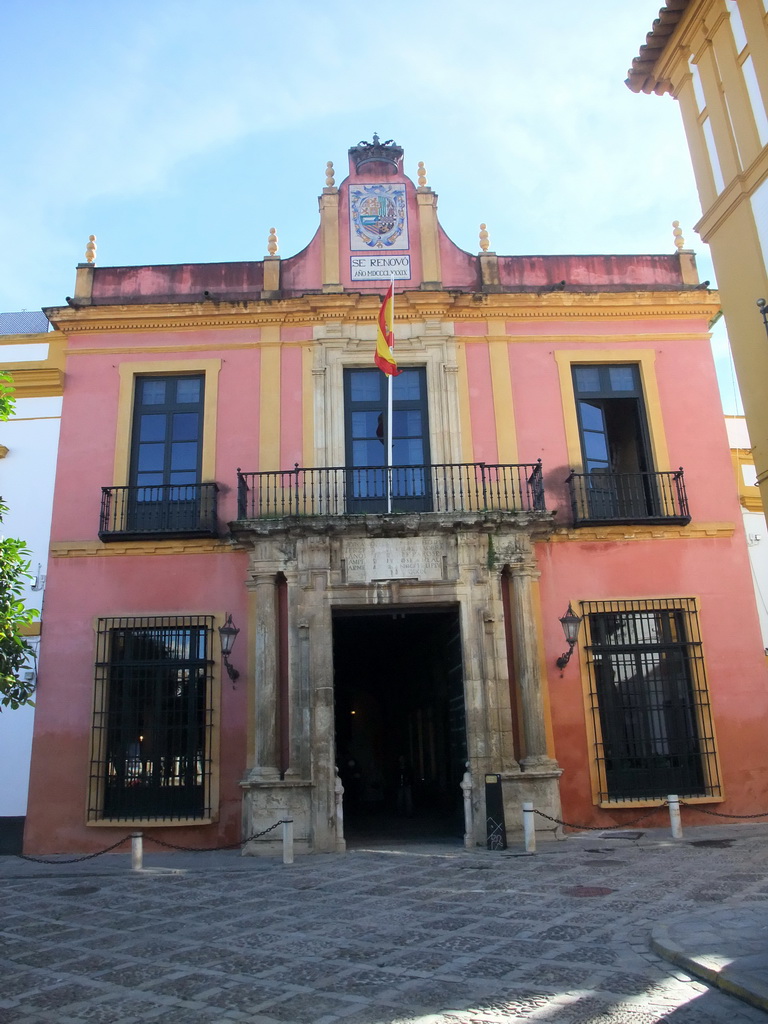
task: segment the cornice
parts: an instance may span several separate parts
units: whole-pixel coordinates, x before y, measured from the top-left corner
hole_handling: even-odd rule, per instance
[[[303,530],[294,523],[264,524],[231,524],[237,535],[227,539],[218,539],[115,542],[85,541],[55,542],[50,545],[50,556],[56,558],[120,556],[178,555],[234,553],[249,546],[249,541],[257,537],[281,534],[303,535]],[[502,525],[515,530],[531,530],[531,540],[538,543],[674,540],[722,539],[733,537],[736,525],[731,522],[696,523],[685,526],[640,526],[610,525],[585,528],[551,527],[550,514],[542,516],[521,517],[515,521],[507,521]],[[445,531],[442,523],[420,523],[419,517],[410,517],[406,523],[399,518],[392,528],[396,535],[437,532],[442,535]],[[345,520],[346,530],[335,520],[325,531],[332,536],[342,532],[347,536],[358,536]],[[478,527],[481,532],[488,532],[487,517],[480,517],[482,521],[463,524],[467,528]],[[389,535],[389,520],[381,516],[380,535]],[[371,536],[370,523],[361,524],[360,537]],[[424,525],[424,531],[419,530],[418,525]]]
[[[629,526],[619,525],[576,528],[558,528],[547,538],[547,542],[585,542],[671,540],[723,539],[732,537],[735,531],[735,524],[731,522],[719,522],[707,523],[691,523],[686,526]]]
[[[2,348],[8,346],[38,344],[48,344],[56,337],[49,332],[39,332],[32,334],[12,334],[0,335],[0,355],[2,352]]]
[[[517,319],[563,319],[692,316],[710,316],[720,308],[719,293],[701,288],[686,290],[638,290],[584,292],[510,293],[406,292],[397,295],[394,320],[402,322],[431,319],[461,321]],[[338,293],[331,295],[312,294],[283,300],[247,303],[196,303],[63,307],[45,311],[56,327],[65,335],[121,331],[148,331],[218,329],[243,329],[351,320],[375,323],[380,305],[380,296],[355,293]]]
[[[761,497],[758,490],[758,495],[744,494],[740,495],[740,502],[742,506],[746,511],[754,513],[761,513],[764,511]]]
[[[561,333],[509,334],[496,333],[485,335],[455,335],[448,331],[438,338],[398,337],[397,344],[401,350],[411,352],[430,344],[444,344],[447,338],[468,348],[475,344],[484,345],[532,344],[539,345],[572,343],[605,346],[647,343],[651,336],[654,343],[674,343],[709,337],[708,328],[697,331],[690,330],[671,332],[654,330],[652,335],[633,332],[601,333],[586,333],[567,335]],[[184,354],[185,358],[198,352],[211,353],[211,345],[186,345],[175,343],[164,345],[97,345],[70,349],[68,356],[86,356],[103,354],[107,351],[112,355]],[[283,348],[311,348],[320,344],[328,346],[370,345],[371,340],[344,334],[330,338],[317,338],[300,341],[263,340],[252,342],[216,341],[216,351],[236,351],[245,349],[278,347]],[[322,368],[313,368],[313,373],[323,372]]]
[[[16,398],[55,397],[63,395],[66,340],[59,334],[47,332],[30,335],[5,335],[0,338],[0,371],[10,374]],[[26,360],[22,359],[10,360],[3,360],[4,350],[10,346],[22,346],[44,344],[48,347],[46,359]]]
[[[694,230],[707,244],[720,226],[727,221],[733,211],[739,204],[750,201],[756,190],[768,177],[768,146],[764,146],[752,164],[745,170],[735,176],[713,202],[694,226]]]
[[[63,395],[64,387],[64,372],[60,369],[49,366],[40,366],[20,367],[16,364],[0,365],[0,369],[5,370],[11,374],[14,397],[18,399],[37,397],[54,397]]]
[[[73,557],[131,556],[211,554],[233,553],[235,549],[230,541],[225,539],[213,540],[204,539],[192,540],[156,540],[104,543],[100,541],[71,541],[55,542],[50,545],[50,556],[56,558]]]

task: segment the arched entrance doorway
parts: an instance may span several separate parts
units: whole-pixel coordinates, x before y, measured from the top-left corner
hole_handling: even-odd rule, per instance
[[[389,607],[385,610],[334,610],[333,628],[336,760],[344,787],[345,834],[349,845],[370,839],[461,841],[464,829],[460,783],[464,771],[467,752],[461,643],[458,606],[413,609]]]

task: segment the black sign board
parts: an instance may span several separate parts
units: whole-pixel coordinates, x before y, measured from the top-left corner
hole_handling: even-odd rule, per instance
[[[507,848],[507,842],[502,793],[501,778],[500,774],[485,774],[485,794],[486,814],[487,846],[488,850],[502,850]]]

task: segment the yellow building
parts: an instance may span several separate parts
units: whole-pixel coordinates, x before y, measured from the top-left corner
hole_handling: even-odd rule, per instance
[[[751,439],[763,506],[768,509],[768,404],[765,387],[768,380],[768,319],[763,300],[768,298],[768,27],[768,0],[672,0],[661,10],[630,68],[627,86],[635,92],[669,94],[679,101],[702,208],[702,217],[695,229],[710,246]]]

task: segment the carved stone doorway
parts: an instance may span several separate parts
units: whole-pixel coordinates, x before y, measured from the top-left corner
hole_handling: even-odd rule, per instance
[[[349,846],[372,840],[462,842],[464,827],[460,784],[467,755],[466,722],[458,605],[418,608],[388,606],[385,610],[334,610],[333,639],[336,759],[345,790],[344,799],[345,835]]]

